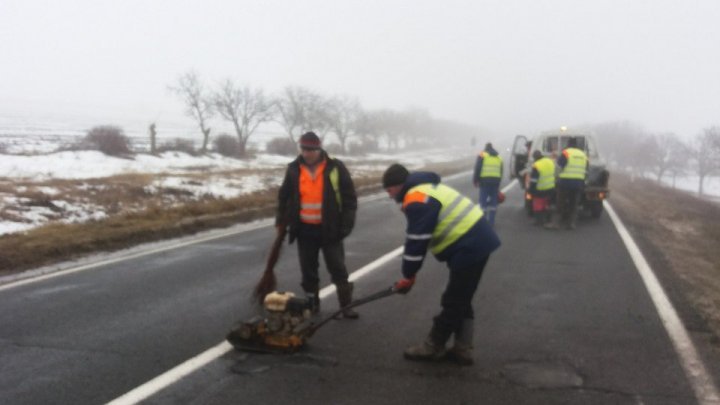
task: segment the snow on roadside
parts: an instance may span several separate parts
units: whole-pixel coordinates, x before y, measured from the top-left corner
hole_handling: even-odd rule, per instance
[[[185,173],[191,170],[218,170],[275,168],[288,162],[288,157],[276,155],[260,155],[256,158],[251,160],[242,160],[225,157],[218,154],[210,154],[196,157],[182,152],[166,152],[159,155],[139,154],[131,158],[111,157],[97,151],[65,151],[43,155],[2,155],[0,162],[0,177],[39,181],[51,179],[80,179],[99,178],[130,173]]]
[[[64,151],[53,153],[34,155],[14,155],[0,154],[0,183],[5,184],[5,190],[0,192],[0,235],[26,231],[52,221],[69,222],[83,222],[108,217],[105,208],[87,201],[71,201],[63,198],[63,191],[47,186],[14,186],[15,181],[26,183],[43,182],[55,179],[70,180],[83,180],[103,178],[124,174],[157,174],[143,191],[151,195],[161,195],[168,190],[180,191],[191,199],[197,200],[208,197],[229,199],[279,185],[282,180],[282,174],[228,174],[229,171],[246,169],[250,171],[276,169],[278,173],[295,157],[258,153],[254,158],[245,160],[230,158],[213,153],[201,156],[194,156],[181,152],[166,152],[159,155],[138,154],[130,158],[111,157],[96,151]],[[391,154],[372,154],[360,157],[354,156],[337,156],[347,164],[353,176],[382,172],[391,162],[399,162],[413,169],[427,164],[457,160],[459,156],[467,155],[470,151],[464,150],[398,152]],[[29,191],[39,192],[47,198],[38,206],[35,201],[15,195]],[[75,189],[102,193],[104,186],[80,184]],[[133,211],[134,207],[123,207]],[[202,173],[201,180],[196,177]]]

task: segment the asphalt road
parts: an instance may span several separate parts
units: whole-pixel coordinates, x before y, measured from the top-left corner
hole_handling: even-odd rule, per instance
[[[548,231],[532,226],[522,209],[522,192],[515,186],[499,211],[497,229],[504,245],[491,257],[476,297],[475,366],[461,367],[448,363],[431,364],[408,362],[402,358],[402,349],[425,339],[447,278],[446,267],[429,256],[410,295],[392,296],[358,308],[361,319],[333,321],[318,331],[304,352],[293,355],[266,355],[229,352],[146,399],[143,403],[236,404],[240,403],[423,404],[540,404],[563,403],[602,404],[685,404],[698,403],[692,387],[637,270],[608,216],[580,222],[576,231]],[[15,287],[0,290],[0,404],[93,404],[111,401],[219,343],[235,321],[251,317],[256,311],[248,300],[263,268],[265,256],[274,234],[268,226]],[[347,266],[351,271],[362,267],[403,244],[405,220],[396,205],[384,197],[361,203],[356,230],[346,241]],[[396,258],[356,281],[356,297],[388,287],[399,277],[400,258]],[[276,270],[280,289],[300,292],[296,247],[286,246]],[[466,175],[449,181],[476,198]],[[323,312],[334,310],[338,305],[334,294],[323,299]],[[705,363],[718,364],[717,354],[700,352]],[[323,283],[329,283],[328,274],[321,268]]]

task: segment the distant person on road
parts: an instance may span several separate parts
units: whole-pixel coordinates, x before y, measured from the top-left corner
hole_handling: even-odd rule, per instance
[[[551,214],[550,205],[556,192],[555,187],[555,163],[551,159],[544,156],[541,151],[537,150],[533,152],[533,161],[529,184],[529,192],[532,196],[532,210],[536,225],[541,226],[547,223],[551,223]]]
[[[557,164],[560,170],[557,183],[557,205],[559,213],[559,223],[552,223],[548,228],[558,228],[562,226],[567,229],[575,229],[577,218],[577,208],[585,186],[585,181],[589,164],[589,160],[583,150],[577,148],[577,140],[573,137],[568,140],[567,146],[557,160]]]
[[[314,305],[314,313],[320,310],[319,287],[319,252],[322,250],[326,266],[336,287],[340,306],[344,307],[352,302],[353,284],[348,281],[348,274],[345,263],[343,239],[350,234],[354,226],[357,207],[357,197],[353,182],[348,170],[340,160],[331,158],[321,147],[321,141],[314,132],[308,132],[301,136],[299,143],[301,154],[287,168],[284,180],[279,190],[276,226],[279,232],[288,227],[290,244],[297,239],[302,280],[301,285],[307,296],[312,298]],[[349,308],[341,314],[346,318],[358,318],[358,313]]]
[[[428,248],[439,261],[447,261],[449,269],[449,280],[441,300],[442,311],[435,317],[429,335],[421,344],[407,348],[403,355],[410,360],[439,360],[447,358],[464,365],[473,364],[473,317],[472,299],[491,253],[501,245],[499,240],[480,207],[454,189],[441,183],[440,176],[431,172],[415,172],[411,174],[402,165],[393,164],[384,173],[382,183],[389,196],[399,203],[407,219],[406,237],[402,265],[402,279],[395,283],[395,288],[402,293],[409,292],[421,267]],[[446,343],[454,333],[454,346],[447,352]]]
[[[473,182],[475,186],[480,188],[479,203],[482,209],[487,215],[487,219],[490,226],[494,227],[496,213],[498,205],[498,200],[499,188],[503,172],[503,162],[497,151],[493,147],[491,143],[487,143],[483,151],[477,157],[473,174]]]

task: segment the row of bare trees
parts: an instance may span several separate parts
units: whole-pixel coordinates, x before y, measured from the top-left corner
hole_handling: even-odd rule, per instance
[[[261,89],[238,85],[232,79],[225,79],[214,90],[202,83],[197,73],[187,72],[168,88],[182,100],[186,108],[185,113],[196,122],[203,137],[201,153],[207,152],[211,130],[209,120],[216,116],[231,123],[234,128],[239,145],[238,155],[245,157],[249,139],[263,123],[274,122],[282,127],[287,138],[294,143],[302,133],[313,130],[323,141],[331,133],[338,140],[340,153],[368,151],[378,148],[382,140],[387,149],[392,150],[403,147],[418,147],[431,144],[434,138],[446,139],[450,138],[469,139],[478,133],[477,128],[454,122],[433,119],[427,111],[419,109],[409,109],[405,111],[386,109],[365,111],[356,97],[340,96],[327,97],[308,88],[288,85],[279,95],[269,96]]]
[[[684,139],[674,133],[648,133],[640,125],[627,121],[606,123],[592,126],[592,131],[596,133],[609,162],[617,167],[627,169],[642,176],[650,174],[659,182],[664,178],[670,177],[674,188],[678,177],[693,175],[698,176],[698,193],[703,195],[705,179],[709,176],[720,176],[720,126],[712,126],[705,128],[692,138]]]

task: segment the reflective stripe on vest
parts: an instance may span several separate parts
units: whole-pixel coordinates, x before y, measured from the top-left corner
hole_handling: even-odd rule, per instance
[[[483,162],[481,171],[480,178],[500,178],[501,176],[502,159],[498,156],[493,156],[483,152]]]
[[[333,167],[329,174],[330,182],[335,194],[335,196],[339,211],[342,211],[342,199],[339,184],[339,172],[337,167]]]
[[[561,172],[558,178],[565,179],[575,179],[584,180],[586,175],[587,158],[584,152],[576,148],[568,148],[565,150],[567,153],[567,163]]]
[[[423,193],[438,200],[442,207],[438,216],[438,221],[432,235],[430,243],[431,252],[436,255],[440,253],[466,233],[483,216],[483,212],[481,208],[475,204],[468,198],[462,195],[454,189],[442,184],[423,184],[412,188],[406,193],[406,197],[416,192]]]
[[[322,220],[323,185],[324,181],[323,176],[326,165],[326,161],[324,160],[315,167],[315,171],[313,174],[306,165],[300,164],[299,190],[300,194],[300,218],[301,222],[309,224],[320,224]]]
[[[555,165],[553,161],[547,157],[543,157],[535,162],[532,166],[537,169],[539,173],[539,176],[536,188],[539,191],[549,190],[555,188]]]

